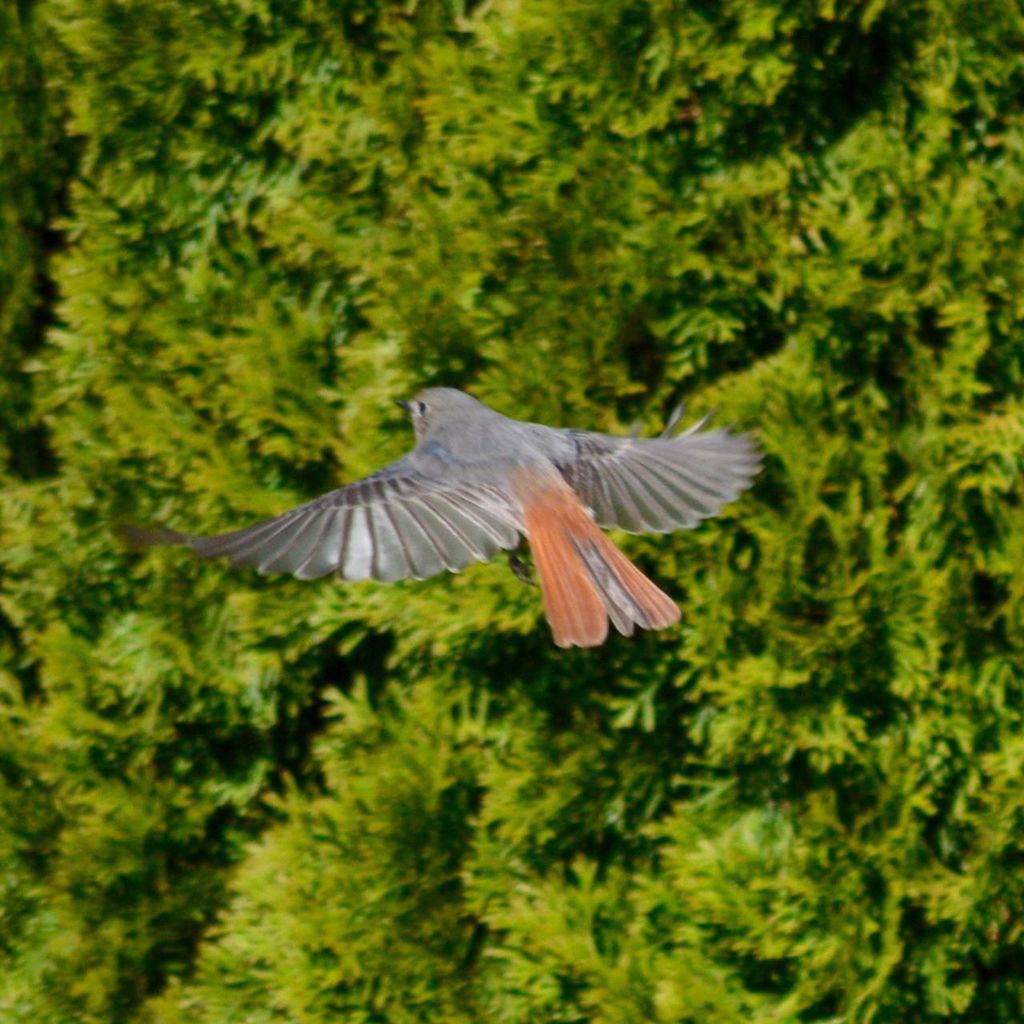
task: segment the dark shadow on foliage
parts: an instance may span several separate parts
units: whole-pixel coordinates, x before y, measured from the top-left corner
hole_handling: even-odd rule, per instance
[[[279,702],[279,714],[270,735],[270,741],[275,769],[268,782],[272,790],[281,794],[287,779],[302,787],[322,789],[324,780],[321,770],[312,756],[313,745],[326,726],[327,692],[333,690],[350,693],[356,677],[356,666],[370,687],[370,700],[376,704],[382,698],[389,676],[387,665],[393,645],[391,634],[369,634],[348,653],[340,654],[339,648],[350,626],[333,634],[317,647],[303,655],[291,668],[294,677],[308,682],[302,694],[290,693]]]
[[[924,14],[915,3],[883,11],[867,32],[863,32],[852,14],[850,22],[839,18],[818,18],[797,31],[791,39],[797,69],[769,107],[741,107],[727,119],[725,156],[730,160],[743,162],[792,149],[821,151],[836,143],[861,119],[882,105],[900,69],[912,64]]]

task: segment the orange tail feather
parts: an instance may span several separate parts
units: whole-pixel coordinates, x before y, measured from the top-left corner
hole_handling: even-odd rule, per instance
[[[524,519],[541,586],[547,618],[558,646],[597,646],[607,637],[609,615],[619,632],[631,636],[635,624],[647,629],[663,629],[680,619],[677,605],[638,569],[598,528],[573,492],[560,481],[519,481]]]

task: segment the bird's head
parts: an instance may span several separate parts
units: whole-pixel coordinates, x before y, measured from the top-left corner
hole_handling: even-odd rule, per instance
[[[410,415],[417,439],[421,440],[430,434],[432,429],[465,413],[486,408],[473,397],[462,391],[451,388],[438,387],[423,389],[409,400],[398,400],[397,404],[404,408]]]

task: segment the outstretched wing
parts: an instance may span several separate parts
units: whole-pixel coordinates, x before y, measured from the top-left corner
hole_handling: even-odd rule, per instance
[[[598,524],[635,533],[648,532],[662,533],[695,526],[704,519],[714,515],[750,485],[762,462],[759,450],[748,435],[732,433],[728,428],[704,430],[708,417],[674,437],[670,434],[682,411],[675,413],[664,433],[657,438],[622,437],[582,431],[567,432],[575,444],[575,457],[559,464],[561,474],[591,510]]]
[[[234,532],[213,536],[194,536],[166,531],[126,531],[138,543],[184,543],[202,557],[227,557],[234,566],[256,566],[261,573],[288,572],[301,579],[313,579],[333,572],[344,579],[392,581],[404,578],[427,578],[446,569],[456,571],[475,561],[488,561],[498,550],[515,548],[519,541],[519,515],[511,501],[499,488],[459,481],[445,482],[419,472],[407,457],[360,481],[334,491],[277,517]]]

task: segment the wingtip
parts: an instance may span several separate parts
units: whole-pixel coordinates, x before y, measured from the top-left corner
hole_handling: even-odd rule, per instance
[[[660,435],[661,438],[667,438],[671,436],[682,419],[685,413],[686,404],[685,401],[681,401],[675,407],[670,414],[667,420],[664,428]]]
[[[678,436],[689,436],[700,432],[712,421],[717,414],[718,409],[712,409],[703,416]]]
[[[171,529],[160,527],[146,527],[133,524],[119,524],[114,527],[114,532],[123,545],[134,550],[142,550],[153,546],[180,545],[188,544],[191,540],[188,535]]]

